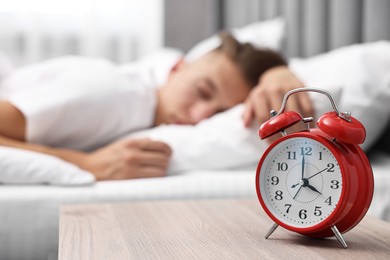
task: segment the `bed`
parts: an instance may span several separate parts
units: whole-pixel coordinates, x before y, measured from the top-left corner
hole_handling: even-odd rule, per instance
[[[1,219],[0,232],[1,236],[0,245],[1,259],[56,259],[58,247],[59,207],[66,204],[109,202],[124,202],[146,200],[191,199],[246,198],[256,199],[255,184],[255,174],[254,170],[222,171],[197,171],[189,172],[184,175],[177,175],[164,178],[131,180],[127,181],[108,181],[96,183],[93,187],[77,187],[35,186],[2,186],[0,190],[0,213]],[[390,167],[390,155],[376,154],[373,163],[373,168],[375,179],[375,188],[374,197],[368,214],[390,221],[390,179],[389,171]]]
[[[256,164],[265,146],[259,142],[255,128],[243,134],[237,119],[242,107],[236,107],[195,127],[173,131],[174,126],[168,126],[155,130],[136,133],[131,136],[148,136],[169,142],[177,150],[186,144],[199,149],[188,149],[174,157],[169,177],[118,181],[95,182],[89,174],[49,158],[38,158],[31,154],[23,158],[12,156],[25,162],[12,167],[14,172],[27,173],[29,169],[36,172],[36,168],[43,164],[36,161],[45,160],[46,171],[26,181],[26,175],[21,174],[21,184],[11,183],[10,179],[0,186],[0,259],[57,259],[59,212],[60,205],[79,203],[119,202],[147,200],[232,198],[256,198],[255,185],[254,181]],[[288,1],[281,6],[282,1],[246,1],[239,6],[233,1],[216,1],[220,16],[224,16],[224,21],[211,19],[212,14],[205,20],[220,24],[212,28],[225,27],[236,27],[239,37],[243,41],[252,41],[260,39],[259,45],[279,49],[288,54],[295,66],[295,72],[306,76],[307,84],[319,87],[331,87],[331,91],[339,102],[363,119],[369,133],[366,145],[374,149],[370,156],[374,174],[375,186],[374,197],[368,214],[390,221],[390,154],[374,150],[378,136],[386,130],[390,108],[390,78],[386,68],[390,68],[390,64],[385,61],[382,65],[384,77],[370,77],[355,70],[351,76],[355,81],[347,84],[360,83],[362,91],[339,89],[339,83],[346,75],[341,75],[337,78],[326,76],[333,75],[338,70],[337,66],[312,78],[313,70],[320,71],[330,59],[342,59],[336,56],[316,57],[308,62],[304,59],[291,57],[300,56],[310,56],[343,46],[365,41],[390,40],[390,35],[369,31],[370,26],[363,26],[367,32],[366,39],[349,37],[344,40],[334,36],[332,44],[321,44],[328,41],[325,30],[307,26],[305,37],[298,37],[304,33],[299,29],[302,22],[296,17],[301,17],[301,10],[315,10],[319,15],[324,8],[332,15],[341,16],[336,7],[351,8],[358,13],[364,8],[361,2],[355,6],[354,1],[344,1],[344,5],[334,0],[332,5],[307,1],[307,5],[303,5],[303,1]],[[211,37],[190,50],[185,58],[190,59],[215,46],[215,38]],[[361,1],[366,3],[364,11],[371,18],[372,9],[382,14],[388,5],[388,1],[381,1],[382,6],[371,1]],[[237,17],[232,10],[237,10],[258,8],[265,5],[267,12],[259,12],[259,16],[245,16]],[[257,25],[241,26],[250,22],[245,19],[259,20],[283,14],[283,10],[287,10],[285,24],[278,18],[265,21]],[[167,0],[166,13],[176,11],[182,4]],[[204,133],[214,133],[213,143],[199,141]],[[310,41],[309,32],[324,33],[319,40]],[[329,107],[318,101],[317,113],[328,111]],[[185,4],[200,5],[210,1],[189,1]],[[350,101],[344,97],[359,93],[359,97]],[[324,13],[317,25],[327,24]],[[193,43],[208,35],[194,35]],[[379,91],[372,91],[371,85],[382,86]],[[179,16],[167,15],[167,19],[180,19]],[[388,42],[378,42],[373,44],[387,46]],[[350,24],[356,19],[353,15],[346,24]],[[169,49],[169,57],[178,54]],[[304,13],[304,17],[315,19],[310,14]],[[340,34],[340,27],[331,26]],[[7,155],[3,153],[0,157],[4,161]],[[176,46],[186,51],[187,46]],[[350,53],[344,57],[359,56]],[[375,109],[367,113],[367,107]],[[217,147],[219,153],[209,147]],[[307,44],[302,44],[301,39],[305,40]],[[173,30],[167,30],[168,35]]]
[[[195,126],[181,126],[169,125],[133,133],[128,137],[148,137],[168,142],[175,152],[169,170],[169,176],[161,178],[139,179],[123,181],[108,181],[96,182],[91,174],[56,158],[10,148],[0,147],[0,180],[3,184],[0,187],[0,259],[55,259],[57,255],[59,215],[59,207],[66,204],[110,202],[124,202],[144,200],[238,198],[256,198],[255,185],[255,174],[256,164],[268,143],[259,140],[256,125],[251,129],[244,129],[240,116],[243,110],[243,105],[239,105],[204,121]],[[328,89],[342,108],[347,107],[365,123],[368,136],[365,144],[374,147],[380,133],[386,130],[390,108],[390,77],[385,76],[379,81],[360,77],[360,85],[355,81],[350,84],[360,87],[360,91],[346,87],[340,88],[338,84]],[[370,155],[375,181],[374,198],[368,214],[390,221],[390,154],[373,150]],[[309,59],[299,59],[291,60],[291,68],[310,83],[313,70],[320,70],[333,59],[341,59],[347,62],[349,57],[357,58],[361,49],[356,47],[339,50],[335,54]],[[320,101],[323,97],[313,94],[312,99],[316,104],[316,111],[320,114],[330,110],[330,104]],[[366,50],[378,50],[378,46],[382,46],[390,51],[390,43],[379,42],[368,46]],[[353,92],[355,98],[343,99],[345,93]],[[368,91],[364,88],[372,89],[367,82],[377,85],[376,91]],[[331,77],[334,81],[340,83],[344,75],[339,78]],[[333,84],[322,79],[320,83],[327,85]],[[337,74],[328,69],[329,74]],[[378,55],[384,51],[379,48]],[[344,63],[340,62],[339,66],[343,67]],[[321,75],[327,79],[326,73]],[[390,66],[390,62],[383,66]],[[339,67],[332,68],[337,71]]]

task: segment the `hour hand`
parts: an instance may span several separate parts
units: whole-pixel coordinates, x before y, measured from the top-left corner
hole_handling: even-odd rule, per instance
[[[308,183],[307,187],[312,190],[322,195],[323,194],[316,189],[316,188],[309,184]]]
[[[295,188],[297,186],[301,184],[302,183],[297,183],[293,185],[292,184],[291,188]]]

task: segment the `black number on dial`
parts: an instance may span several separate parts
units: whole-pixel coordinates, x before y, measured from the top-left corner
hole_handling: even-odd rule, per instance
[[[322,215],[322,211],[320,209],[322,208],[318,206],[315,206],[314,213],[315,216],[321,216]]]
[[[335,180],[333,180],[331,181],[332,185],[329,187],[333,189],[338,189],[339,187],[339,181]]]
[[[327,205],[332,205],[332,197],[330,196],[329,195],[328,199],[325,200],[325,203],[329,204]]]
[[[312,147],[301,147],[301,155],[312,155]]]
[[[290,207],[291,209],[292,204],[285,204],[285,206],[286,208],[287,206],[286,213],[289,213]]]
[[[277,163],[277,170],[280,171],[287,171],[288,167],[287,163],[283,162],[285,163]]]
[[[282,194],[283,196],[283,192],[280,190],[279,190],[275,192],[276,196],[275,194],[275,199],[278,200],[282,200],[283,198]]]
[[[299,211],[299,217],[302,219],[306,219],[307,217],[307,213],[306,215],[307,211],[308,210],[303,209]]]
[[[287,154],[288,155],[287,158],[289,160],[296,160],[296,152],[294,152],[288,151]]]
[[[279,178],[277,176],[273,176],[272,178],[271,176],[271,184],[274,185],[278,185],[279,181]]]
[[[332,163],[328,163],[327,166],[328,167],[327,172],[334,172],[334,164]]]

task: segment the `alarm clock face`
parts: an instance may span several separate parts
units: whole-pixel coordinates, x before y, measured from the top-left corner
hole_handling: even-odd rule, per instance
[[[292,227],[303,228],[311,227],[320,223],[330,216],[335,209],[340,199],[343,185],[341,171],[337,159],[325,145],[318,141],[305,137],[290,137],[278,143],[272,148],[266,154],[261,167],[258,182],[261,196],[264,204],[271,214],[281,222]]]

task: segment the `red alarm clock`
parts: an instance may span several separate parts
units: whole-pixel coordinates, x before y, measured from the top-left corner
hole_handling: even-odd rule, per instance
[[[310,237],[321,238],[335,235],[343,247],[348,248],[342,234],[350,230],[358,224],[366,214],[372,200],[374,185],[372,169],[367,157],[359,145],[365,141],[365,130],[363,125],[348,112],[339,112],[331,94],[324,90],[309,88],[299,88],[286,93],[279,112],[271,111],[272,118],[260,126],[259,137],[263,139],[280,132],[284,135],[272,143],[264,153],[259,162],[256,175],[256,185],[257,195],[264,210],[275,223],[266,236],[267,239],[279,225],[287,229]],[[304,118],[298,113],[294,111],[285,111],[286,102],[290,95],[305,91],[312,91],[326,95],[332,104],[334,111],[323,114],[317,121],[318,128],[310,128],[309,123],[313,118]],[[284,129],[300,122],[307,124],[307,129],[299,132],[287,134]]]

